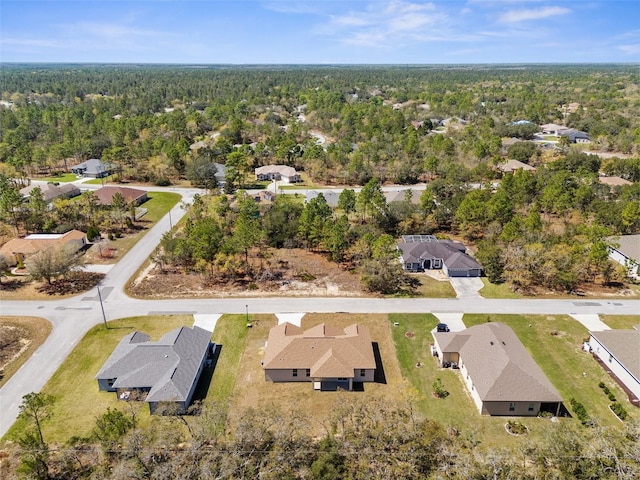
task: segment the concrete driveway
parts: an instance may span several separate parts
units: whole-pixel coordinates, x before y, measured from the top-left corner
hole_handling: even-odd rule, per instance
[[[456,292],[457,298],[482,298],[478,292],[482,289],[484,285],[481,279],[476,277],[469,278],[465,277],[463,278],[451,278],[450,282]]]

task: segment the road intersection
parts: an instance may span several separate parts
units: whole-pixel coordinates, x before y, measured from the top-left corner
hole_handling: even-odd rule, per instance
[[[437,312],[441,313],[548,314],[587,315],[606,314],[637,315],[640,311],[640,300],[486,299],[471,296],[452,299],[432,298],[274,297],[213,298],[209,299],[145,300],[129,298],[124,292],[125,286],[158,244],[163,234],[186,213],[181,205],[177,205],[163,218],[107,273],[100,286],[106,318],[110,320],[126,317],[156,314],[213,314],[236,313],[275,313],[298,312],[332,313],[336,312],[359,313],[416,313]],[[17,418],[22,397],[28,393],[41,389],[89,329],[103,321],[98,293],[96,289],[74,297],[61,300],[3,301],[0,305],[0,316],[35,316],[45,318],[52,323],[52,331],[46,341],[0,390],[0,438],[4,435]],[[189,204],[197,190],[170,189],[182,194],[184,202]]]

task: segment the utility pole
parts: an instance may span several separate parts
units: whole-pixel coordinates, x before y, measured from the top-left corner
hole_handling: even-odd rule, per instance
[[[169,217],[170,229],[171,231],[172,229],[172,223],[171,210],[171,208],[168,212]]]
[[[245,305],[246,311],[246,323],[249,324],[248,306],[249,305]]]
[[[103,320],[103,324],[104,322],[105,329],[109,329],[107,322],[103,304],[103,301],[101,295],[100,287],[98,285],[97,287],[98,295],[101,309]]]

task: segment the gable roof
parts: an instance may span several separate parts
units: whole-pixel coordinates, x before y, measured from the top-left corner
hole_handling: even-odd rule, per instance
[[[19,238],[11,239],[0,248],[0,255],[7,256],[17,254],[31,255],[48,248],[56,248],[63,247],[73,241],[82,241],[86,238],[85,233],[78,230],[72,230],[63,234],[31,234],[23,238]]]
[[[636,329],[630,330],[611,330],[592,332],[589,333],[593,337],[629,371],[640,382],[640,330]]]
[[[608,240],[619,245],[614,249],[621,253],[628,258],[633,260],[638,263],[640,263],[640,235],[622,235],[618,237],[609,237]]]
[[[310,377],[333,378],[341,377],[352,378],[356,369],[374,369],[376,365],[371,340],[368,329],[361,325],[355,324],[343,329],[327,325],[323,323],[305,331],[294,325],[286,322],[271,329],[263,362],[263,369],[310,369]]]
[[[294,168],[289,166],[283,165],[266,165],[255,169],[255,174],[258,175],[274,174],[278,174],[285,177],[292,177],[298,174]]]
[[[331,190],[321,191],[311,190],[306,193],[305,200],[305,204],[322,194],[325,199],[328,206],[334,208],[338,207],[339,195],[337,192]]]
[[[480,264],[465,252],[466,248],[462,243],[446,240],[440,240],[433,236],[429,235],[414,235],[412,236],[403,236],[402,241],[398,242],[398,247],[402,252],[402,257],[403,263],[419,263],[424,260],[435,259],[442,259],[448,269],[471,269],[482,268]]]
[[[599,182],[610,186],[617,186],[630,185],[633,183],[629,181],[618,176],[600,176],[599,178]]]
[[[112,387],[119,389],[151,388],[146,398],[146,402],[179,401],[186,401],[193,384],[197,379],[202,359],[207,353],[212,333],[194,325],[194,328],[180,327],[167,333],[157,342],[150,342],[147,334],[136,332],[127,335],[123,338],[95,377],[97,379],[116,379]]]
[[[498,168],[502,171],[506,173],[510,173],[516,170],[520,169],[526,171],[535,171],[536,168],[522,162],[513,159],[509,159],[508,161],[504,163],[499,165]]]
[[[68,183],[66,184],[56,185],[52,183],[45,184],[33,184],[21,189],[20,192],[23,196],[30,196],[31,192],[36,188],[40,188],[41,191],[46,202],[51,202],[53,199],[64,196],[72,197],[81,194],[80,190],[76,185]]]
[[[563,399],[533,359],[510,327],[502,323],[492,322],[471,327],[459,333],[434,333],[435,338],[444,353],[459,353],[464,364],[482,401],[526,401],[559,402]]]
[[[96,175],[113,169],[113,165],[107,162],[103,162],[102,160],[98,159],[89,159],[89,160],[73,166],[69,169],[74,170],[84,170],[86,174],[92,175]]]
[[[95,191],[95,195],[97,199],[97,203],[101,205],[111,205],[113,198],[116,193],[119,193],[123,196],[125,203],[129,203],[133,201],[136,201],[147,194],[146,191],[129,187],[113,186],[105,186]]]

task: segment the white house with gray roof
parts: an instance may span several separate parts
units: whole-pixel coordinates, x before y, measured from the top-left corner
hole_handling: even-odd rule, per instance
[[[136,398],[144,397],[153,415],[160,403],[175,402],[181,412],[185,412],[190,404],[197,384],[208,357],[212,349],[211,338],[212,332],[195,326],[191,328],[182,326],[167,333],[157,342],[151,342],[148,335],[137,331],[127,335],[122,339],[96,376],[100,391],[116,392],[119,399],[128,400],[132,395]]]
[[[608,330],[604,331],[590,332],[590,338],[589,343],[592,353],[599,358],[607,369],[635,395],[636,399],[640,399],[640,324],[630,330]],[[640,406],[637,402],[635,406]]]
[[[607,239],[610,243],[609,248],[609,255],[611,259],[624,266],[627,270],[627,275],[635,279],[640,278],[640,235],[623,235],[619,237],[611,237]]]
[[[459,369],[463,380],[480,413],[484,415],[509,416],[536,416],[542,411],[558,415],[563,399],[527,351],[511,328],[501,323],[491,322],[468,328],[460,332],[433,332],[434,346],[441,363],[455,363]]]
[[[442,269],[444,273],[450,277],[478,277],[482,275],[482,267],[478,262],[466,253],[466,247],[461,243],[448,240],[441,240],[431,235],[405,235],[396,246],[401,253],[401,260],[405,271],[418,272],[434,269]]]

